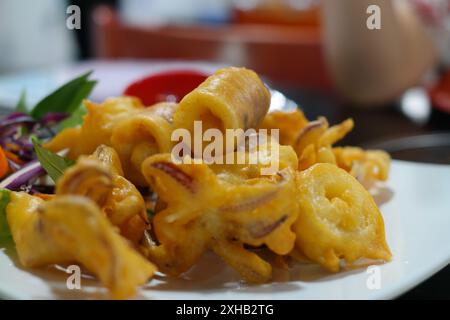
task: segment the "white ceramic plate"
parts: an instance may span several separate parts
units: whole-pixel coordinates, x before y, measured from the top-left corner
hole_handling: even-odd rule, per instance
[[[205,256],[198,265],[182,279],[168,281],[162,276],[158,276],[139,292],[137,298],[142,299],[332,299],[386,299],[393,298],[407,291],[450,263],[450,166],[432,165],[393,161],[391,179],[376,199],[380,202],[384,202],[380,207],[384,217],[388,242],[393,254],[393,261],[379,266],[379,270],[368,273],[366,268],[348,270],[335,274],[330,274],[311,264],[295,264],[289,271],[275,270],[273,283],[250,286],[239,281],[237,275],[216,257],[212,255]],[[19,266],[12,250],[2,249],[0,253],[0,296],[4,298],[35,299],[96,299],[107,298],[106,292],[97,281],[87,278],[81,279],[82,290],[68,290],[66,286],[67,274],[52,267],[39,270],[25,270]],[[379,289],[373,287],[373,275],[381,280]]]

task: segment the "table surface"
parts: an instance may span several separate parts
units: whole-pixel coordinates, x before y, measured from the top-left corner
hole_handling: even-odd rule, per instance
[[[401,110],[400,103],[396,102],[386,107],[368,110],[352,107],[336,99],[334,95],[289,88],[277,87],[291,99],[299,103],[305,114],[310,119],[314,119],[321,115],[326,116],[331,125],[352,117],[355,121],[355,130],[341,142],[345,145],[376,146],[380,143],[401,137],[406,137],[425,134],[441,133],[443,132],[450,133],[450,115],[433,109],[428,120],[420,124],[410,120]],[[450,265],[412,290],[401,296],[400,299],[450,299]],[[450,164],[450,147],[448,146],[439,152],[440,159],[444,153],[445,162]],[[393,152],[393,157],[405,160],[414,160],[414,153],[397,155]],[[0,114],[7,111],[0,106]],[[436,158],[431,157],[428,162],[434,162]]]

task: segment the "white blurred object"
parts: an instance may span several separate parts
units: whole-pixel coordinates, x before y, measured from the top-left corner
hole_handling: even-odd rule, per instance
[[[164,0],[120,0],[121,17],[124,22],[133,25],[154,25],[177,24],[186,24],[206,21],[209,22],[224,22],[228,20],[231,12],[232,1],[230,0]]]
[[[58,0],[41,0],[37,1],[21,0],[0,0],[0,72],[7,72],[30,68],[41,67],[65,63],[71,60],[74,56],[75,47],[73,41],[73,36],[70,31],[66,27],[66,11],[65,2]]]
[[[407,90],[403,95],[400,103],[401,109],[406,116],[414,122],[420,124],[424,124],[428,121],[431,114],[431,102],[426,90],[422,87],[415,87]]]

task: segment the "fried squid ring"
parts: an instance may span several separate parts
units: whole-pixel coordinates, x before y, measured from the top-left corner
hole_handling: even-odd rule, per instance
[[[385,239],[384,221],[373,199],[366,189],[353,177],[345,171],[332,164],[317,164],[306,170],[298,173],[298,188],[299,216],[293,228],[296,234],[296,246],[306,257],[333,272],[339,271],[340,265],[340,259],[344,259],[347,263],[352,263],[361,258],[380,260],[390,260],[391,254]]]
[[[99,278],[102,283],[109,289],[112,297],[118,299],[131,297],[135,294],[137,286],[144,284],[156,271],[156,267],[135,251],[115,230],[113,226],[93,201],[85,197],[75,196],[59,196],[47,202],[24,193],[12,193],[11,200],[7,207],[7,217],[21,264],[26,267],[38,267],[58,263],[80,263]]]
[[[255,72],[244,68],[229,67],[219,70],[211,76],[197,88],[183,98],[179,106],[174,115],[174,123],[176,128],[183,128],[188,129],[192,134],[194,126],[194,121],[202,121],[202,127],[204,131],[210,128],[220,129],[223,133],[227,129],[240,129],[257,128],[269,109],[271,96],[269,91]]]
[[[265,245],[277,254],[286,255],[293,249],[296,235],[290,230],[297,216],[297,202],[291,200],[295,198],[295,171],[290,167],[286,167],[273,176],[245,178],[245,173],[238,174],[228,171],[222,172],[216,167],[217,173],[204,164],[174,164],[169,154],[152,156],[141,165],[143,173],[150,185],[167,205],[164,209],[156,214],[153,220],[153,226],[159,246],[149,246],[147,251],[150,259],[169,275],[177,276],[186,271],[200,258],[204,251],[211,249],[241,274],[247,282],[265,282],[271,278],[271,266],[254,253],[245,249],[243,245],[258,246]],[[241,168],[244,173],[252,171]]]

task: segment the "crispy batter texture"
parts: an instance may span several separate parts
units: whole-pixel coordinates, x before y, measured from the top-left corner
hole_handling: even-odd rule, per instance
[[[386,181],[389,175],[391,158],[387,152],[380,150],[368,150],[364,151],[363,149],[355,147],[338,147],[332,149],[338,166],[349,172],[361,182],[365,187],[369,188],[377,181]]]
[[[177,107],[177,104],[164,102],[139,111],[125,119],[121,120],[115,127],[111,136],[111,145],[117,152],[120,158],[126,177],[136,185],[145,187],[146,183],[140,169],[143,161],[148,157],[155,154],[170,152],[174,144],[171,140],[171,135],[174,128],[172,123],[173,119],[173,114]]]
[[[12,193],[12,199],[7,208],[7,218],[16,246],[20,261],[26,267],[38,267],[58,263],[80,263],[99,278],[110,291],[113,298],[119,299],[132,297],[136,291],[136,287],[146,282],[156,270],[155,266],[135,251],[115,230],[113,226],[93,201],[85,197],[69,195],[61,195],[47,202],[24,193]]]
[[[68,157],[76,160],[79,156],[92,154],[100,145],[112,146],[119,155],[124,171],[125,177],[137,185],[145,185],[145,181],[140,171],[141,164],[148,156],[159,153],[170,152],[172,147],[171,134],[173,130],[172,120],[174,111],[178,104],[173,103],[159,103],[148,108],[144,107],[138,99],[129,97],[111,98],[99,105],[85,100],[87,108],[87,113],[81,126],[64,130],[44,146],[53,152],[69,149]]]
[[[122,176],[123,172],[117,153],[112,148],[101,145],[90,157],[80,157],[76,165],[66,170],[64,174],[59,180],[56,187],[56,195],[78,195],[87,197],[93,200],[102,210],[113,224],[119,228],[122,235],[137,245],[143,237],[145,231],[149,226],[144,199],[135,186]]]
[[[328,121],[322,117],[315,121],[309,122],[307,126],[304,127],[295,141],[294,148],[299,158],[299,166],[300,170],[306,169],[316,163],[328,163],[337,164],[332,150],[332,145],[344,137],[353,127],[353,120],[349,119],[338,125],[331,127],[329,127]]]
[[[203,121],[203,129],[213,128],[222,129],[240,129],[256,128],[264,118],[270,106],[270,92],[255,72],[244,68],[229,67],[218,70],[211,76],[206,79],[200,86],[184,97],[174,115],[174,123],[177,128],[184,128],[192,132],[194,121],[199,120]]]
[[[391,254],[385,239],[384,221],[372,197],[362,185],[353,177],[345,171],[333,165],[323,163],[314,165],[310,168],[297,174],[297,194],[299,205],[299,216],[293,228],[296,234],[296,246],[309,259],[320,264],[330,271],[335,272],[339,271],[340,265],[340,259],[344,259],[347,263],[352,263],[361,258],[380,260],[390,260]]]
[[[277,111],[271,112],[267,114],[262,122],[259,127],[261,129],[267,129],[269,134],[271,129],[279,129],[279,140],[281,145],[294,145],[297,137],[299,133],[308,123],[308,121],[300,109],[295,109],[297,110],[287,112]]]
[[[103,145],[111,145],[110,141],[113,130],[118,122],[133,115],[135,112],[144,108],[139,99],[128,97],[121,97],[119,98],[110,98],[99,104],[88,101],[84,102],[87,109],[87,113],[84,117],[83,123],[80,127],[65,129],[44,146],[54,152],[60,151],[65,149],[69,149],[68,157],[72,159],[76,159],[81,155],[88,155],[93,153],[98,146]]]
[[[258,127],[269,109],[271,97],[269,91],[265,85],[254,71],[243,68],[229,67],[218,70],[208,78],[197,88],[183,98],[174,114],[174,127],[188,130],[193,138],[196,122],[201,121],[202,130],[217,129],[225,134],[227,129],[240,129],[245,130]],[[234,152],[233,145],[225,135],[224,152]],[[206,144],[202,146],[205,148]]]
[[[299,170],[304,170],[317,163],[328,163],[335,164],[348,172],[358,179],[366,188],[370,188],[376,181],[386,181],[389,175],[390,161],[390,155],[381,150],[364,150],[360,148],[352,147],[333,147],[333,145],[345,137],[354,128],[354,123],[351,118],[337,125],[330,127],[328,122],[324,117],[320,117],[315,121],[308,122],[301,111],[298,110],[289,112],[277,111],[267,114],[260,127],[266,129],[274,129],[278,128],[280,131],[280,143],[283,145],[289,145],[293,146],[297,154],[299,161]]]
[[[177,164],[171,161],[170,154],[152,156],[142,164],[143,174],[161,199],[167,204],[166,208],[157,213],[153,221],[153,226],[159,245],[148,247],[148,255],[163,271],[176,277],[189,269],[207,249],[211,249],[239,272],[247,282],[265,282],[271,278],[271,266],[254,253],[246,249],[243,245],[258,246],[265,245],[277,254],[286,255],[292,250],[296,238],[290,228],[297,217],[297,203],[290,200],[295,198],[295,170],[291,167],[281,168],[277,175],[262,177],[253,175],[256,170],[243,166],[233,172],[223,171],[218,166],[214,171],[205,164]],[[284,147],[291,149],[291,156],[296,153],[289,147]]]

